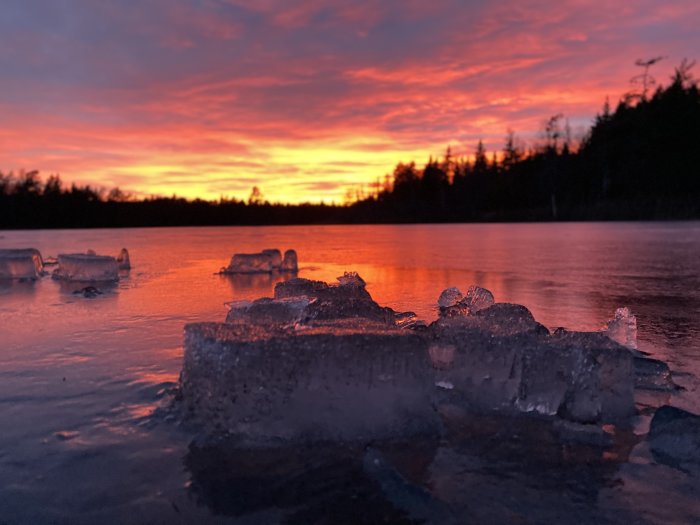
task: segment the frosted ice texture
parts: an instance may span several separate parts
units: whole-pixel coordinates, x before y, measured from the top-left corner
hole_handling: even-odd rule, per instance
[[[0,279],[37,279],[42,275],[43,267],[43,261],[39,251],[32,248],[24,249],[0,249]]]
[[[630,349],[637,349],[637,322],[636,318],[627,307],[623,307],[616,309],[613,320],[608,321],[605,331],[606,335],[614,341]]]
[[[532,412],[584,423],[614,420],[631,415],[634,409],[634,371],[631,353],[602,334],[565,332],[549,335],[524,306],[498,303],[461,317],[444,318],[419,330],[398,330],[395,312],[375,304],[358,275],[346,272],[337,285],[294,278],[276,285],[275,298],[233,303],[226,323],[201,323],[186,326],[184,361],[181,377],[183,408],[210,429],[222,429],[256,438],[311,439],[371,439],[383,436],[404,436],[437,430],[434,407],[446,404],[469,409]],[[486,290],[473,287],[467,297],[477,308],[489,303],[493,296]]]
[[[439,297],[438,302],[441,318],[449,318],[470,316],[495,304],[493,295],[489,290],[473,285],[468,288],[467,294],[463,296],[459,289],[453,287],[444,290]]]
[[[58,254],[58,269],[52,274],[53,278],[57,279],[73,281],[98,282],[119,280],[119,266],[115,257],[87,254]]]
[[[282,262],[282,257],[281,253],[279,249],[264,249],[261,253],[270,257],[271,264],[272,268],[277,270],[281,268]]]
[[[460,303],[464,304],[469,307],[470,312],[473,313],[492,306],[495,302],[493,294],[488,290],[473,284],[469,288],[465,297]]]
[[[463,297],[462,293],[459,289],[455,287],[444,289],[438,300],[438,304],[440,308],[447,308],[455,305],[461,301]]]

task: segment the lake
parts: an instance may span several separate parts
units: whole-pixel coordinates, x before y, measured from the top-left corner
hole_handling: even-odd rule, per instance
[[[543,449],[543,455],[558,461],[519,459],[517,448],[496,456],[481,448],[493,436],[503,437],[503,429],[485,420],[478,445],[447,439],[431,451],[417,482],[452,507],[459,520],[488,522],[663,523],[700,522],[699,475],[656,463],[643,441],[653,407],[666,402],[700,414],[700,222],[616,223],[166,228],[109,230],[0,231],[0,248],[38,248],[44,257],[89,250],[113,255],[128,247],[133,267],[128,276],[93,299],[71,293],[79,287],[45,278],[33,283],[0,281],[0,523],[310,523],[343,522],[329,510],[335,502],[350,512],[363,512],[367,521],[388,504],[362,480],[339,490],[337,480],[345,470],[324,464],[313,484],[299,482],[299,476],[276,481],[307,487],[292,501],[265,500],[266,486],[254,487],[215,466],[217,461],[189,447],[197,432],[165,417],[181,367],[183,325],[193,321],[224,321],[227,301],[271,296],[276,280],[269,276],[223,276],[215,274],[237,252],[254,252],[265,248],[296,249],[302,277],[331,282],[345,271],[358,271],[375,301],[399,311],[412,310],[428,322],[437,317],[437,297],[445,287],[477,284],[492,291],[497,301],[523,304],[549,329],[598,330],[619,306],[628,306],[638,318],[639,348],[668,363],[682,392],[656,394],[640,401],[629,450],[615,458],[569,458],[560,449]],[[246,494],[246,504],[227,505],[235,490]],[[351,494],[360,501],[342,503]]]

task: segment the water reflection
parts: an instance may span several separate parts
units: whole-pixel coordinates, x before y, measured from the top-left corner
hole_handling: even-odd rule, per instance
[[[191,476],[189,491],[199,504],[208,506],[214,513],[238,517],[271,509],[281,510],[285,515],[282,522],[286,524],[337,524],[414,523],[405,512],[393,506],[377,481],[367,474],[363,466],[365,449],[362,445],[323,443],[283,446],[247,448],[232,440],[205,445],[191,444],[184,461]],[[391,461],[394,466],[405,472],[408,479],[425,481],[428,469],[438,444],[435,440],[419,440],[403,442],[376,444]]]
[[[281,273],[277,271],[272,273],[231,274],[221,274],[221,279],[229,283],[235,299],[253,299],[263,297],[272,297],[274,293],[274,288],[277,283],[287,281],[297,276],[287,272]]]
[[[95,298],[116,298],[116,291],[119,286],[119,282],[105,281],[83,281],[79,282],[71,281],[58,281],[60,295],[69,295],[74,297]]]
[[[36,281],[29,279],[15,280],[17,279],[0,279],[0,295],[8,294],[19,295],[33,295],[35,292]]]
[[[370,448],[360,444],[307,444],[245,447],[233,438],[206,445],[191,444],[183,463],[190,474],[189,492],[198,503],[211,509],[215,514],[240,517],[277,509],[284,513],[283,523],[420,523],[410,509],[423,508],[434,509],[456,523],[558,522],[571,522],[571,517],[580,512],[601,522],[635,522],[639,517],[626,511],[602,509],[599,504],[600,493],[620,485],[619,467],[629,461],[631,451],[640,439],[630,428],[607,426],[604,440],[595,442],[585,425],[559,427],[548,418],[513,417],[491,414],[471,414],[466,418],[447,420],[445,436],[440,440],[416,439],[412,441],[372,443]],[[369,449],[380,450],[387,466],[368,471],[366,459]]]

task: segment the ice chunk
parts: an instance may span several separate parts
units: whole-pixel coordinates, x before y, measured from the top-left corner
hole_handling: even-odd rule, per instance
[[[469,307],[470,313],[475,313],[491,306],[495,303],[493,294],[487,289],[474,285],[469,287],[465,298],[460,302]]]
[[[340,286],[352,286],[356,287],[365,288],[366,284],[364,280],[359,276],[357,272],[345,272],[344,275],[337,278],[338,282]]]
[[[24,249],[0,249],[0,279],[37,279],[42,275],[43,267],[43,261],[39,251],[32,248]]]
[[[272,272],[272,259],[269,254],[257,253],[252,254],[234,254],[226,271],[230,273],[268,273]]]
[[[634,361],[636,380],[636,387],[641,389],[671,391],[676,390],[680,387],[674,383],[671,372],[668,365],[663,361],[641,356],[635,356]]]
[[[271,264],[272,268],[277,270],[281,268],[282,262],[282,257],[281,253],[279,249],[265,249],[260,253],[270,256]]]
[[[650,429],[647,439],[654,456],[658,461],[676,466],[683,464],[689,466],[693,463],[700,467],[700,415],[695,414],[669,405],[664,405],[656,411],[651,421]]]
[[[284,256],[281,267],[281,271],[294,272],[298,272],[298,266],[297,255],[295,250],[289,250],[285,251]]]
[[[241,301],[231,303],[231,307],[226,319],[227,323],[256,324],[269,327],[292,326],[304,319],[307,309],[311,301],[306,297],[295,297],[282,299],[259,299],[253,302]]]
[[[376,303],[364,287],[364,280],[356,274],[348,273],[338,280],[345,283],[333,286],[323,282],[297,278],[277,284],[275,288],[275,299],[304,296],[315,301],[310,302],[306,312],[305,319],[309,322],[323,322],[346,319],[362,319],[392,326],[396,326],[395,312],[389,308],[383,308]]]
[[[438,306],[441,308],[447,308],[455,305],[461,301],[463,297],[462,293],[459,289],[455,287],[444,289],[438,300]]]
[[[122,248],[119,254],[116,259],[118,264],[118,268],[121,270],[130,270],[131,268],[129,254],[126,248]]]
[[[242,254],[234,254],[230,261],[229,266],[221,269],[221,273],[271,273],[274,271],[297,271],[297,264],[296,251],[287,249],[283,260],[279,249],[265,249],[258,253]]]
[[[71,281],[119,281],[119,267],[116,258],[110,256],[106,256],[85,254],[58,254],[58,261],[59,268],[53,272],[52,278]]]
[[[425,371],[430,369],[423,343],[409,331],[361,331],[339,334],[327,329],[295,332],[285,337],[260,335],[254,328],[243,325],[202,323],[186,325],[183,367],[180,379],[182,409],[215,433],[217,427],[253,439],[369,441],[388,437],[405,437],[423,434],[437,435],[441,429],[440,420],[431,403],[430,393],[434,390],[433,377]]]
[[[438,301],[440,308],[440,318],[448,318],[470,316],[493,305],[494,301],[493,294],[488,290],[475,285],[469,287],[466,295],[462,296],[461,292],[456,288],[449,288],[443,291]]]
[[[436,321],[436,325],[443,328],[455,327],[474,328],[500,336],[526,333],[544,335],[549,333],[546,327],[537,322],[530,311],[525,306],[507,303],[497,303],[471,314],[469,307],[465,305],[465,299],[457,305],[441,311],[441,317]]]
[[[604,331],[609,338],[630,349],[637,349],[637,322],[636,318],[627,307],[622,307],[617,309],[612,320],[608,321],[606,329]]]

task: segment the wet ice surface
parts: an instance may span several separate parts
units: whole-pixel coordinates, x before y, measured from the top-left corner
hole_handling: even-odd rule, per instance
[[[79,252],[114,253],[128,245],[133,270],[117,283],[98,286],[103,293],[90,298],[76,293],[85,283],[0,280],[0,523],[339,523],[408,522],[424,508],[454,516],[459,522],[514,523],[697,523],[698,473],[657,461],[644,439],[654,407],[667,402],[700,414],[700,223],[652,224],[617,224],[244,228],[47,232],[2,232],[0,248],[33,246],[46,257]],[[168,404],[182,364],[182,330],[185,322],[222,321],[227,311],[224,302],[271,296],[275,282],[288,277],[263,274],[228,276],[213,275],[235,253],[253,253],[272,246],[293,246],[300,256],[300,277],[329,281],[351,269],[360,273],[375,300],[398,311],[414,310],[423,320],[436,318],[438,293],[454,285],[464,292],[472,282],[491,290],[498,301],[525,304],[544,325],[579,330],[601,330],[619,306],[628,306],[637,319],[638,348],[670,364],[673,380],[686,391],[646,391],[637,396],[640,412],[631,429],[613,428],[615,445],[605,449],[573,441],[564,445],[536,420],[512,422],[486,417],[460,421],[461,414],[451,414],[446,437],[437,442],[378,443],[373,446],[386,461],[373,468],[368,450],[335,445],[272,451],[194,441],[196,429],[182,428],[157,409]]]

